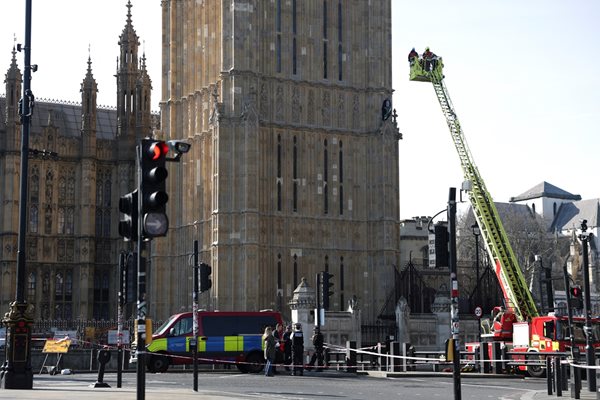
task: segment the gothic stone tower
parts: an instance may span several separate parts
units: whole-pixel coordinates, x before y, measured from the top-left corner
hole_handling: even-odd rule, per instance
[[[152,273],[152,312],[159,318],[190,307],[191,277],[189,257],[195,238],[201,242],[201,259],[213,266],[213,289],[201,296],[201,308],[228,310],[280,309],[289,317],[288,302],[302,277],[306,277],[314,288],[315,273],[325,269],[334,275],[332,310],[346,309],[348,300],[357,295],[367,321],[374,321],[393,286],[393,270],[399,259],[399,228],[398,129],[393,119],[382,119],[381,104],[391,97],[391,0],[277,0],[219,1],[163,0],[163,57],[161,117],[162,139],[186,139],[193,147],[181,163],[169,167],[169,236],[153,242]]]

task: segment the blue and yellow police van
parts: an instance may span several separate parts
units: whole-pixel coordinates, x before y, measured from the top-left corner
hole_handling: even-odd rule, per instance
[[[198,333],[197,352],[198,362],[211,364],[230,363],[235,364],[242,373],[256,373],[261,371],[264,366],[262,335],[266,326],[275,328],[277,324],[283,324],[280,312],[272,311],[242,312],[198,311]],[[193,343],[193,312],[187,312],[173,315],[154,332],[151,343],[146,346],[147,351],[146,360],[147,367],[150,372],[165,372],[170,365],[190,364],[193,362],[190,341]]]

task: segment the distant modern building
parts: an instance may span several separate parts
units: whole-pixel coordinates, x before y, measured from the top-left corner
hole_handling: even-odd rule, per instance
[[[531,208],[533,212],[537,213],[541,216],[549,223],[553,221],[559,211],[560,206],[564,203],[570,203],[581,200],[581,196],[572,194],[549,183],[544,181],[528,190],[520,195],[510,198],[510,203],[519,204],[523,204]]]

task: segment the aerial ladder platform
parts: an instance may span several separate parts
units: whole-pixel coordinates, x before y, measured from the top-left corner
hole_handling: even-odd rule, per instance
[[[494,261],[495,271],[502,289],[506,308],[514,313],[518,321],[528,321],[539,315],[536,305],[526,283],[516,257],[513,251],[495,205],[474,162],[444,81],[443,68],[443,61],[440,56],[428,61],[418,57],[411,59],[410,76],[410,81],[431,82],[450,131],[454,145],[458,153],[465,180],[470,182],[471,189],[468,193],[472,207],[488,253],[490,258]]]

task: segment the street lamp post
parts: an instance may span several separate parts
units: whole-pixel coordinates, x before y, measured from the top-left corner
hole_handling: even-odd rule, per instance
[[[589,366],[595,366],[595,350],[592,343],[593,335],[591,323],[591,303],[590,282],[588,248],[589,233],[587,233],[587,220],[583,220],[581,223],[581,233],[578,238],[582,241],[583,263],[584,304],[585,324],[584,329],[586,344],[586,364]],[[589,368],[587,376],[588,388],[590,392],[596,392],[596,370],[593,368]]]
[[[476,223],[471,226],[473,234],[475,238],[476,256],[476,278],[475,297],[475,301],[477,306],[481,306],[480,302],[480,285],[479,280],[480,276],[479,265],[479,241],[480,231],[479,227]],[[478,337],[481,338],[481,324],[478,324]]]
[[[5,389],[33,389],[33,374],[31,364],[31,327],[33,323],[33,304],[28,304],[25,297],[25,283],[26,277],[25,250],[27,206],[27,190],[30,122],[34,104],[34,97],[31,91],[31,73],[36,67],[31,65],[31,16],[32,0],[26,0],[25,42],[24,53],[23,97],[20,101],[19,110],[22,126],[20,177],[18,243],[16,274],[16,297],[2,321],[7,328],[6,349],[6,360],[0,372],[1,387]],[[21,50],[20,44],[17,49]]]

